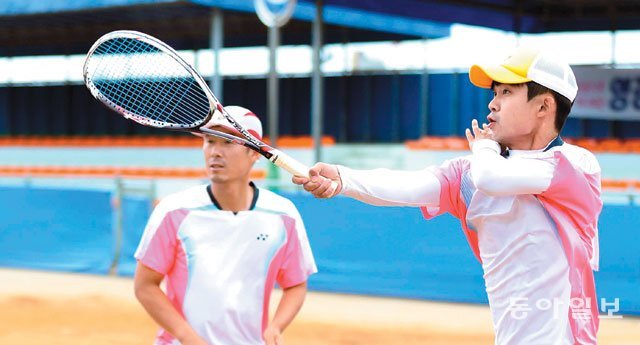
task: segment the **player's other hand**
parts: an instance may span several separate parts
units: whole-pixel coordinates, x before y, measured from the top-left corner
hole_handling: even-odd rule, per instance
[[[342,188],[342,182],[337,167],[334,165],[323,163],[318,163],[309,170],[309,177],[303,177],[295,176],[292,178],[292,182],[299,185],[302,185],[304,189],[318,198],[329,198],[338,194]]]
[[[284,345],[284,341],[281,334],[281,331],[277,328],[271,325],[268,325],[263,334],[263,336],[266,345]]]
[[[469,143],[469,147],[472,149],[473,145],[476,140],[485,139],[489,139],[494,140],[494,134],[491,128],[485,122],[482,126],[482,128],[480,128],[476,119],[473,119],[472,122],[471,131],[468,127],[465,131],[465,135]]]

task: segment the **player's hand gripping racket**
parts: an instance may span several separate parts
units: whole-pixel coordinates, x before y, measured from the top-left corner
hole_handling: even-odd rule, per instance
[[[153,37],[136,31],[114,31],[103,36],[96,41],[88,53],[84,65],[84,81],[93,96],[114,111],[129,119],[146,126],[168,129],[202,133],[221,137],[253,149],[281,168],[296,176],[308,177],[308,167],[280,151],[255,138],[234,120],[227,112],[209,88],[203,78],[168,45]],[[226,133],[202,127],[209,121],[214,114],[222,114],[245,138],[241,138]]]

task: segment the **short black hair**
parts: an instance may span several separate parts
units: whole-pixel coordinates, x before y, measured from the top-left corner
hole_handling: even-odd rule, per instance
[[[546,87],[533,81],[532,81],[521,84],[527,86],[527,95],[528,101],[532,100],[535,97],[542,94],[549,93],[553,96],[557,106],[556,115],[554,124],[557,131],[560,133],[565,124],[572,107],[573,103],[566,97],[553,90]],[[491,87],[493,90],[495,86],[502,84],[493,80]]]

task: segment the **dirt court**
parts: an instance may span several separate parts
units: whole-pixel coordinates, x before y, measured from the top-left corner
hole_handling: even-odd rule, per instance
[[[0,344],[42,345],[72,345],[151,344],[157,327],[137,303],[132,293],[132,280],[124,278],[0,269]],[[490,315],[487,307],[479,306],[321,293],[310,293],[299,316],[285,333],[286,345],[361,345],[472,344],[493,344]],[[599,336],[601,345],[636,345],[640,343],[640,318],[626,318],[602,320]],[[272,302],[277,302],[280,294],[276,291]]]

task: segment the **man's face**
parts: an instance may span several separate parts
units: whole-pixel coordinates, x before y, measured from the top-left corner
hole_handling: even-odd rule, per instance
[[[234,143],[225,139],[219,138],[214,136],[206,135],[203,140],[203,150],[207,174],[210,180],[215,183],[223,183],[247,179],[255,162],[259,158],[259,154],[246,147]],[[214,129],[225,133],[234,134],[232,131],[222,127],[215,127]]]
[[[538,113],[539,105],[539,95],[530,101],[527,100],[527,86],[524,84],[495,84],[493,88],[494,96],[488,106],[491,112],[487,117],[489,123],[489,127],[492,131],[494,135],[494,140],[507,147],[511,147],[533,135],[539,125],[536,114]]]

